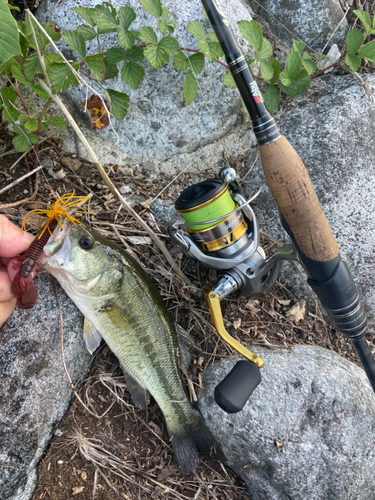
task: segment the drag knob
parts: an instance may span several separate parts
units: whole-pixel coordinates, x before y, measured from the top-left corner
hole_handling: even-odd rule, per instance
[[[261,381],[261,376],[259,368],[254,363],[242,360],[237,362],[233,369],[228,374],[216,387],[215,390],[214,395],[216,403],[227,413],[235,413],[240,412],[248,399]]]

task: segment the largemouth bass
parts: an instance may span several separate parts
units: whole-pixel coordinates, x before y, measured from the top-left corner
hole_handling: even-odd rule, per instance
[[[85,316],[84,335],[89,352],[93,352],[103,338],[122,366],[129,391],[135,403],[142,408],[147,407],[147,390],[151,393],[164,415],[177,462],[183,475],[194,474],[199,463],[199,453],[209,454],[215,451],[220,453],[213,437],[206,427],[199,413],[193,409],[187,398],[181,379],[179,368],[181,356],[175,324],[169,315],[162,299],[154,284],[137,262],[122,249],[106,239],[90,227],[63,222],[63,230],[58,225],[44,250],[45,256],[42,261],[48,271],[57,278],[62,287]]]

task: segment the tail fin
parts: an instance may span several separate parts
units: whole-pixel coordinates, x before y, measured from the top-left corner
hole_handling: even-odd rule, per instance
[[[179,465],[181,474],[187,476],[195,474],[200,461],[199,453],[206,457],[215,458],[221,461],[225,461],[225,456],[221,449],[219,444],[206,426],[201,416],[196,412],[194,425],[188,424],[180,428],[175,432],[169,432],[172,436],[172,444],[174,451],[177,464]]]

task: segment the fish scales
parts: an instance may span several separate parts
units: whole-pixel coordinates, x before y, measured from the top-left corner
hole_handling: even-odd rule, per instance
[[[186,396],[179,372],[180,352],[175,324],[166,309],[163,300],[152,281],[140,266],[122,249],[104,238],[88,226],[73,226],[65,222],[62,229],[58,226],[44,250],[46,257],[47,270],[56,277],[64,289],[94,328],[98,332],[119,360],[126,373],[142,388],[148,390],[157,402],[165,417],[169,434],[173,436],[172,443],[181,472],[185,475],[194,473],[199,462],[198,452],[209,453],[214,448],[219,456],[219,447],[205,425],[199,413],[193,409]]]

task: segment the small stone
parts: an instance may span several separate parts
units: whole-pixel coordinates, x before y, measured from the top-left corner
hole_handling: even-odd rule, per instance
[[[24,195],[28,194],[28,190],[26,188],[23,192],[23,194],[26,194]]]
[[[60,429],[56,429],[54,433],[54,435],[58,437],[62,437],[64,433]]]
[[[131,192],[133,190],[129,187],[130,186],[124,185],[119,188],[119,192],[122,194],[127,194]]]
[[[134,169],[130,167],[125,167],[119,166],[118,169],[119,173],[125,176],[133,176],[134,172]]]
[[[58,460],[58,462],[57,462],[59,465],[64,464],[64,461],[62,460]]]

